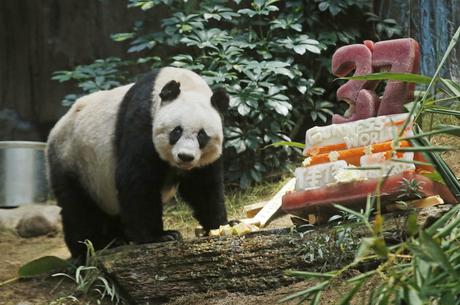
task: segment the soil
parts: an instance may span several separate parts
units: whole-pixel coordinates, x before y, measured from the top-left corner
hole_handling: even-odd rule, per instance
[[[0,232],[0,305],[8,305],[57,304],[99,304],[97,292],[87,297],[76,294],[76,283],[62,277],[43,276],[39,278],[26,280],[15,280],[5,284],[5,282],[16,277],[18,268],[23,264],[41,256],[50,255],[58,256],[64,259],[70,257],[64,243],[62,233],[57,233],[53,235],[31,238],[21,238],[10,232]],[[311,287],[312,282],[301,282],[290,286],[267,292],[262,295],[246,295],[221,291],[188,295],[170,302],[169,305],[231,305],[242,305],[277,304],[280,299],[292,293]],[[348,289],[342,282],[332,289],[326,290],[323,295],[321,304],[334,304]],[[445,153],[443,157],[459,178],[460,174],[460,150]],[[433,139],[436,144],[451,145],[460,148],[460,142],[459,138],[439,136]],[[369,290],[372,284],[368,284],[358,295],[356,303],[359,304]],[[190,236],[190,227],[187,232],[182,232],[186,236]],[[283,304],[298,304],[298,300]],[[107,300],[101,304],[111,304]],[[72,300],[71,296],[76,297],[76,302]]]

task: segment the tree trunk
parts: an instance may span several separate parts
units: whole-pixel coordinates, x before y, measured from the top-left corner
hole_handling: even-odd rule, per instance
[[[107,251],[99,256],[99,262],[108,275],[117,282],[128,301],[134,304],[153,304],[165,302],[171,299],[189,294],[217,290],[223,290],[254,294],[293,283],[296,279],[284,275],[284,270],[291,269],[314,271],[327,271],[342,267],[353,260],[355,251],[359,245],[360,239],[368,234],[367,230],[361,225],[356,224],[352,227],[325,227],[305,233],[299,233],[289,229],[280,229],[256,232],[240,237],[235,236],[212,238],[202,238],[177,242],[128,246]],[[405,234],[406,215],[386,216],[385,227],[385,237],[387,242],[403,240]],[[437,218],[443,208],[434,207],[423,210],[419,217],[419,223],[424,224],[428,219]],[[434,216],[428,210],[435,211]]]

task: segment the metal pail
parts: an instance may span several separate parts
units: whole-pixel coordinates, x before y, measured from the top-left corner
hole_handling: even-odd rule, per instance
[[[14,207],[25,204],[34,203],[46,202],[49,195],[49,190],[46,171],[45,153],[46,143],[40,142],[12,141],[0,141],[0,207]]]

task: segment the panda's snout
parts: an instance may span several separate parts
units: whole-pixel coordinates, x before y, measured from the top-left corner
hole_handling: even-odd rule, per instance
[[[190,162],[194,160],[194,156],[189,154],[183,153],[179,153],[178,156],[179,159],[184,162]]]

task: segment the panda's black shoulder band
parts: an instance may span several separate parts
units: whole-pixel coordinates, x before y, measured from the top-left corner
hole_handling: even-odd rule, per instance
[[[215,89],[211,98],[211,104],[221,113],[228,109],[229,101],[229,97],[226,90],[222,87],[217,87],[219,88]]]
[[[163,87],[159,95],[162,101],[169,101],[173,100],[179,96],[180,92],[180,83],[173,80],[171,80]]]

